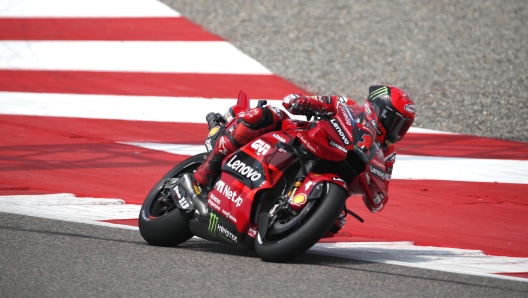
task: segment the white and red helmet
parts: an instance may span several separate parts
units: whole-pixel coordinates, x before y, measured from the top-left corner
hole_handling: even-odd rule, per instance
[[[367,119],[374,119],[374,115],[368,115],[374,113],[377,117],[376,124],[377,136],[378,140],[381,144],[389,146],[401,140],[413,123],[415,116],[415,107],[414,103],[408,95],[400,89],[392,86],[378,85],[369,87],[369,95],[366,102],[365,109]]]

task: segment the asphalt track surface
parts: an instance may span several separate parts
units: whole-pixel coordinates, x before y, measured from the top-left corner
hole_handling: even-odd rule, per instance
[[[277,74],[309,92],[317,94],[342,94],[358,100],[366,98],[369,85],[384,83],[398,86],[407,91],[416,102],[417,110],[415,126],[446,131],[506,139],[528,141],[528,51],[524,48],[528,41],[528,7],[525,0],[478,1],[434,0],[421,1],[413,0],[390,1],[386,0],[334,1],[305,0],[285,1],[277,0],[255,1],[231,0],[210,1],[206,0],[162,0],[188,18],[233,44]]]
[[[200,240],[191,240],[181,246],[172,248],[152,247],[145,243],[137,231],[96,226],[6,214],[1,214],[0,235],[2,251],[0,258],[0,297],[218,297],[525,297],[528,293],[528,283],[419,269],[346,259],[307,253],[286,264],[267,263],[260,260],[253,250]]]

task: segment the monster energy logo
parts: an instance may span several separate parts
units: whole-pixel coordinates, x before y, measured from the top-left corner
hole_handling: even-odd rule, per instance
[[[208,230],[210,234],[214,236],[216,233],[216,228],[218,224],[218,216],[215,214],[211,213],[210,215],[209,224]]]
[[[209,222],[208,231],[212,236],[216,236],[216,233],[219,232],[220,234],[219,236],[228,241],[237,243],[237,237],[223,226],[219,224],[219,219],[217,214],[211,213],[210,215]]]
[[[372,92],[369,97],[369,100],[374,100],[374,99],[383,95],[388,94],[388,88],[385,86],[382,87]]]

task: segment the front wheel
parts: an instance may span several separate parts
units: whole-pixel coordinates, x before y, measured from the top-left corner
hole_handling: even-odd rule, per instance
[[[296,228],[291,233],[283,234],[279,237],[262,237],[258,232],[255,242],[255,249],[259,257],[264,261],[277,262],[284,262],[294,258],[303,253],[319,241],[330,229],[344,208],[345,202],[348,196],[346,191],[341,187],[332,183],[326,183],[326,193],[323,198],[312,207],[314,210],[308,213],[306,217],[301,220],[297,219]],[[273,227],[268,227],[268,234],[272,231]]]
[[[139,218],[138,222],[141,235],[149,244],[157,246],[173,246],[185,242],[193,236],[189,228],[189,223],[190,217],[184,210],[177,208],[170,195],[170,189],[173,185],[176,177],[184,173],[191,173],[199,167],[205,160],[207,154],[199,154],[185,160],[176,166],[165,175],[153,188],[147,196],[140,210]]]

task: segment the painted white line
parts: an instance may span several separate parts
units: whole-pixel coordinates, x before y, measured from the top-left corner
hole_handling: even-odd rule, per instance
[[[526,169],[528,169],[528,161],[522,160],[475,159],[467,158],[456,158],[424,156],[398,155],[396,165],[391,179],[440,180],[478,182],[496,182],[509,183],[528,184],[528,175],[526,175]],[[181,155],[195,155],[206,151],[204,145],[154,143],[127,142],[126,144]]]
[[[494,273],[506,272],[510,273],[519,272],[528,272],[528,258],[521,258],[497,256],[489,256],[478,250],[470,250],[451,248],[430,247],[424,246],[416,246],[411,242],[344,242],[340,243],[318,243],[308,251],[322,254],[367,261],[397,265],[465,274],[505,279],[528,282],[528,279],[498,275]]]
[[[202,41],[198,42],[190,41],[2,41],[0,45],[0,69],[51,70],[115,71],[134,72],[191,73],[248,74],[272,74],[269,70],[227,42],[223,41]]]
[[[0,92],[0,114],[5,114],[35,116],[48,116],[120,120],[141,121],[176,122],[205,123],[205,115],[210,111],[224,113],[236,103],[236,98],[163,97],[159,96],[129,96],[107,95],[65,94],[43,93],[8,92]],[[450,134],[445,132],[411,127],[409,133],[427,133]],[[279,108],[284,111],[281,99],[266,99],[268,104]],[[305,116],[296,116],[287,112],[292,119],[306,120]],[[253,99],[251,103],[251,107],[257,106],[258,99]],[[207,109],[200,108],[207,107]]]
[[[456,133],[444,131],[441,131],[429,129],[415,127],[411,127],[408,131],[408,133],[412,133],[431,134],[458,134]]]
[[[77,198],[75,195],[67,193],[58,193],[60,194],[38,195],[22,195],[4,196],[0,196],[0,207],[21,206],[19,207],[32,206],[43,206],[86,205],[125,205],[124,201],[120,199],[102,198]]]
[[[123,144],[135,146],[149,149],[154,150],[166,152],[173,154],[191,156],[205,152],[206,152],[205,146],[203,145],[176,144],[163,143],[141,142],[120,142]]]
[[[77,198],[71,194],[53,194],[51,195],[33,195],[11,196],[4,196],[0,197],[0,212],[16,214],[36,217],[59,220],[89,224],[137,230],[137,227],[101,222],[101,220],[130,219],[138,218],[140,207],[139,205],[126,204],[122,199],[100,198]]]
[[[140,121],[205,123],[205,116],[212,111],[223,113],[227,112],[230,107],[236,104],[236,98],[227,99],[211,98],[181,97],[138,96],[100,95],[70,94],[38,93],[9,92],[0,92],[0,114],[24,115],[33,116],[48,116],[105,119]],[[268,100],[270,105],[282,107],[280,100]],[[252,100],[251,106],[257,106],[257,100]]]
[[[525,171],[528,169],[528,160],[479,159],[446,157],[418,156],[398,155],[392,178],[397,179],[447,180],[456,181],[493,182],[528,184],[528,176]]]
[[[2,0],[0,3],[0,17],[99,17],[178,17],[180,14],[157,0],[44,0]]]

